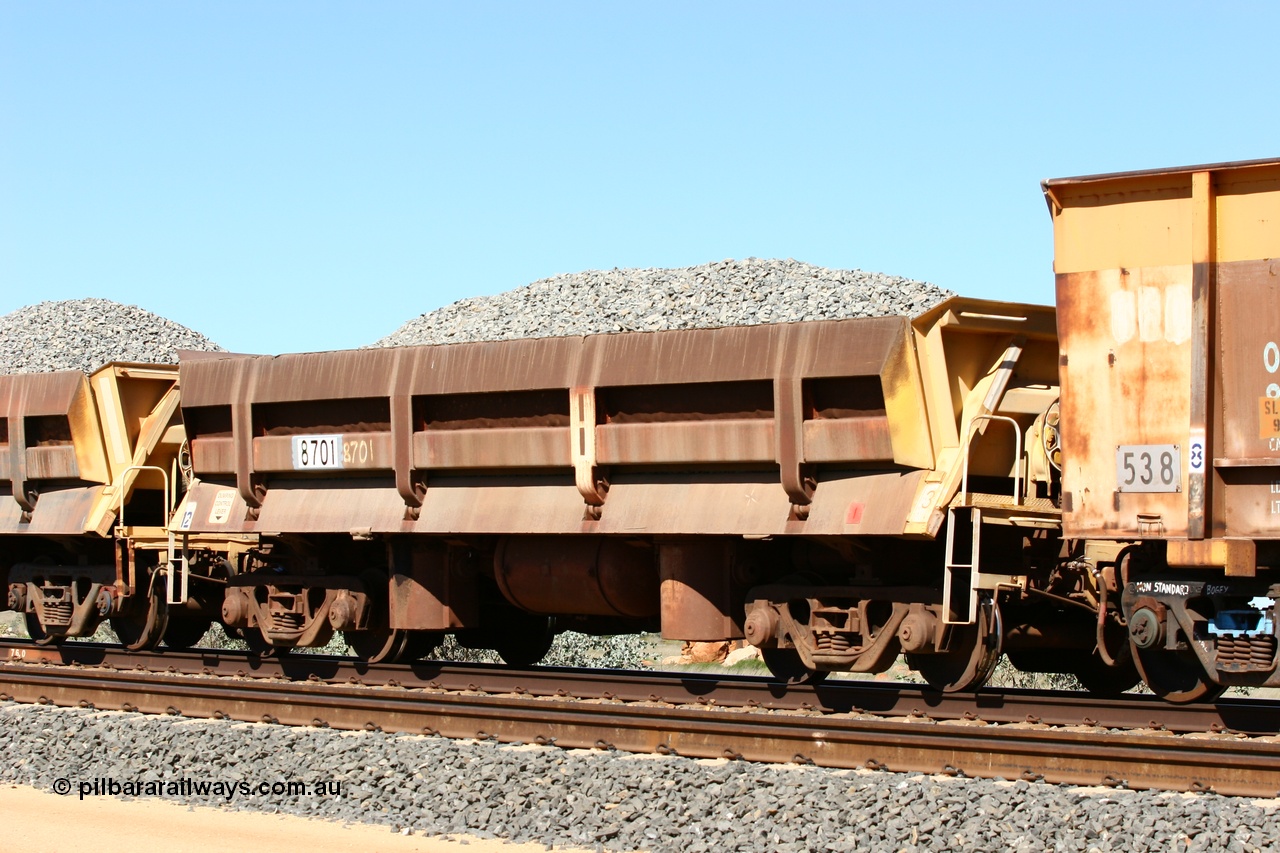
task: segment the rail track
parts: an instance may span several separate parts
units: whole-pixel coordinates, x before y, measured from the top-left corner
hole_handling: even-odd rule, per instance
[[[307,655],[268,657],[229,651],[157,652],[139,655],[91,644],[43,646],[21,641],[0,643],[0,695],[15,701],[297,725],[437,734],[443,736],[769,762],[802,762],[840,768],[865,768],[1164,790],[1213,791],[1224,795],[1280,796],[1280,716],[1273,702],[1234,699],[1213,705],[1172,706],[1142,695],[1101,702],[1080,695],[1007,690],[943,696],[916,685],[847,681],[784,688],[763,678],[700,673],[621,673],[613,671],[529,669],[423,662],[411,665],[366,665],[350,659]]]

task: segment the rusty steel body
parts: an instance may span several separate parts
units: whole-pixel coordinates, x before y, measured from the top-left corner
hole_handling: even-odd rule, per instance
[[[1037,723],[990,725],[981,716],[952,723],[938,722],[920,713],[894,719],[860,714],[783,713],[664,702],[656,698],[633,703],[610,699],[585,702],[564,697],[582,689],[575,677],[556,672],[567,684],[554,695],[537,696],[524,689],[478,695],[486,673],[476,672],[460,691],[407,688],[408,677],[382,688],[300,681],[290,683],[186,676],[170,671],[110,670],[1,663],[0,695],[27,702],[298,725],[323,725],[341,729],[438,734],[449,737],[551,744],[564,748],[615,748],[635,752],[772,762],[800,762],[840,768],[864,767],[970,776],[1036,779],[1054,783],[1118,786],[1140,789],[1210,791],[1227,795],[1274,796],[1280,788],[1280,744],[1235,736],[1175,737],[1166,732],[1114,731],[1087,722],[1083,727],[1056,728]],[[320,660],[317,669],[333,665]]]
[[[926,472],[938,472],[937,458],[957,451],[963,398],[990,364],[993,346],[1021,333],[1041,337],[1053,359],[1052,309],[955,299],[916,322],[892,318],[254,357],[205,359],[183,364],[183,403],[199,485],[191,501],[210,508],[221,491],[230,490],[230,511],[215,522],[198,512],[188,530],[206,533],[276,531],[347,534],[356,529],[378,534],[893,535],[936,533],[937,520],[916,510]],[[292,467],[291,437],[308,434],[341,434],[349,453],[341,472],[299,472]],[[1056,380],[1056,366],[1037,365],[1042,379]],[[937,493],[926,509],[944,508],[950,497]],[[600,506],[599,519],[582,507]]]
[[[256,357],[202,358],[182,365],[183,408],[196,478],[180,514],[182,532],[207,536],[255,534],[297,542],[381,541],[390,552],[390,626],[402,630],[443,631],[485,627],[487,604],[447,549],[494,555],[477,573],[493,580],[505,600],[524,612],[588,621],[604,632],[659,629],[669,639],[710,640],[741,637],[749,587],[801,570],[812,560],[780,552],[775,543],[806,543],[852,571],[860,542],[880,541],[873,563],[920,564],[926,586],[940,586],[917,553],[938,535],[967,461],[971,476],[1009,483],[1023,471],[1010,432],[975,430],[976,418],[1021,400],[1009,413],[1024,431],[1057,394],[1053,309],[955,298],[913,321],[901,317]],[[294,456],[307,435],[341,448],[341,462],[316,471]],[[888,640],[862,666],[883,669],[897,646]],[[376,544],[349,557],[370,566],[377,563]],[[875,586],[889,569],[881,564],[867,579]],[[1007,565],[1000,576],[1007,582],[1019,569]]]
[[[1138,616],[1145,635],[1136,637],[1154,655],[1185,652],[1199,660],[1214,683],[1280,684],[1275,633],[1265,626],[1275,619],[1275,574],[1280,541],[1280,300],[1280,159],[1045,181],[1044,188],[1054,223],[1059,333],[1062,351],[1063,520],[1066,537],[1134,543],[1125,592],[1126,617]],[[1124,487],[1131,475],[1116,457],[1134,445],[1169,448],[1182,459],[1175,488],[1158,492]],[[1224,631],[1215,614],[1232,610],[1249,615],[1243,624],[1232,621]]]

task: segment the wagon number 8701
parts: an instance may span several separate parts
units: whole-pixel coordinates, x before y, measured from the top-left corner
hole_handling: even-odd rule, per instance
[[[1116,451],[1118,491],[1138,493],[1176,492],[1181,490],[1181,462],[1179,445],[1120,445]]]
[[[344,441],[342,435],[329,434],[327,435],[297,435],[292,437],[292,462],[294,470],[339,469],[344,468]]]

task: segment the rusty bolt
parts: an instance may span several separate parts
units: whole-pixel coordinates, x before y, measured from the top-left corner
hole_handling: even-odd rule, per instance
[[[238,592],[227,594],[223,601],[221,610],[224,623],[231,627],[247,627],[249,623],[249,614],[245,602],[244,596]]]
[[[1151,609],[1143,607],[1137,610],[1129,620],[1129,634],[1135,646],[1143,650],[1157,648],[1163,640],[1163,626],[1159,618]]]
[[[115,602],[111,588],[105,587],[99,591],[96,601],[97,610],[99,615],[103,617],[109,616],[113,611]]]
[[[912,653],[925,651],[933,645],[933,626],[932,621],[925,613],[915,612],[907,615],[899,627],[898,636],[903,652]]]
[[[354,600],[349,595],[339,595],[330,603],[328,618],[331,625],[335,630],[350,630],[356,626],[359,613]]]
[[[772,608],[766,605],[758,605],[749,613],[743,627],[744,636],[751,645],[760,647],[774,639],[776,635],[777,623],[777,617]]]

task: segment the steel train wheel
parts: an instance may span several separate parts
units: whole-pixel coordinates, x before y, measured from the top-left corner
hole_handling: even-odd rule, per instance
[[[148,594],[139,596],[133,603],[129,611],[110,618],[110,625],[125,648],[131,651],[148,650],[154,649],[164,637],[169,620],[169,612],[163,596],[158,589],[152,589]]]
[[[431,656],[444,640],[444,633],[433,631],[407,631],[407,637],[404,649],[398,659],[402,662],[412,662]]]
[[[520,611],[510,614],[505,614],[502,626],[493,630],[486,638],[487,644],[510,666],[530,666],[542,660],[548,652],[556,634],[554,618]]]
[[[443,639],[443,634],[436,632],[385,628],[346,632],[345,638],[357,657],[370,663],[381,663],[410,662],[430,655]]]
[[[977,689],[986,682],[995,668],[1002,653],[1002,623],[998,606],[992,598],[984,596],[979,601],[977,618],[973,625],[954,626],[949,651],[927,654],[908,654],[906,658],[908,665],[917,670],[930,686],[936,690],[947,693]]]
[[[812,670],[806,667],[796,649],[786,648],[760,649],[762,658],[771,675],[771,680],[788,685],[813,684],[819,683],[826,679],[828,672]]]
[[[163,640],[166,647],[174,649],[188,649],[196,645],[210,628],[213,621],[207,617],[195,616],[177,616],[171,614],[163,636]]]
[[[1132,649],[1137,670],[1148,687],[1159,697],[1174,704],[1185,704],[1204,701],[1211,702],[1220,697],[1226,688],[1210,680],[1195,652],[1160,649],[1142,649],[1134,645]]]
[[[372,628],[365,630],[353,630],[344,632],[344,639],[358,658],[370,663],[393,662],[398,661],[407,641],[408,631],[385,628]]]
[[[1136,686],[1143,680],[1132,660],[1118,661],[1115,667],[1108,666],[1095,654],[1091,654],[1084,660],[1073,664],[1068,671],[1077,678],[1083,688],[1091,694],[1102,697],[1115,697]]]

